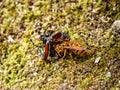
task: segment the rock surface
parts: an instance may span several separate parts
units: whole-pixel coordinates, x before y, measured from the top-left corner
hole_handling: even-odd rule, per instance
[[[120,20],[116,20],[112,25],[111,29],[112,27],[112,34],[119,38],[120,38]]]

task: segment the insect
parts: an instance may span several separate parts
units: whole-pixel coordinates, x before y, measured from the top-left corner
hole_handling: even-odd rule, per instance
[[[53,57],[60,58],[66,58],[64,57],[68,55],[66,54],[69,54],[72,61],[74,62],[73,57],[74,54],[76,57],[83,57],[87,55],[88,54],[88,50],[87,52],[85,45],[84,47],[80,41],[70,41],[70,38],[68,34],[64,32],[58,31],[60,32],[54,33],[51,35],[44,33],[44,34],[40,36],[40,38],[43,42],[44,46],[45,45],[44,49],[44,53],[42,52],[44,60],[47,60],[48,56],[52,57],[53,59]],[[41,51],[43,51],[42,49]]]
[[[64,41],[69,41],[70,39],[69,35],[67,33],[60,31],[56,33],[50,34],[52,35],[44,33],[46,32],[46,31],[43,33],[44,34],[40,36],[40,38],[43,42],[43,44],[51,43],[52,44],[56,44],[60,43]]]
[[[50,36],[50,35],[45,34],[45,31],[43,35],[40,36],[42,37],[40,37],[43,42],[44,45],[45,43],[44,57],[43,55],[44,60],[46,60],[48,56],[53,57],[54,57],[55,53],[55,48],[57,44],[60,44],[64,41],[69,41],[70,39],[69,35],[67,33],[59,31],[60,32],[54,33]]]
[[[73,59],[73,55],[75,55],[77,57],[83,57],[87,55],[88,53],[88,52],[85,47],[85,46],[82,45],[80,41],[64,41],[63,43],[56,45],[55,50],[59,58],[60,57],[65,58],[66,55],[69,54],[72,61],[73,62],[75,63]]]

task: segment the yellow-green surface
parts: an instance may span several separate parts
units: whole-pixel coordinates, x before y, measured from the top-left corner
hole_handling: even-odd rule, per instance
[[[1,0],[0,3],[0,89],[5,90],[119,90],[120,86],[120,43],[116,37],[111,33],[112,31],[110,28],[113,22],[120,17],[120,1],[118,0],[58,0]],[[91,52],[95,50],[94,54],[90,56],[86,59],[81,59],[83,58],[78,59],[74,58],[78,64],[76,66],[71,63],[69,56],[62,61],[61,59],[56,60],[49,58],[52,63],[46,63],[40,55],[38,48],[37,48],[31,44],[30,39],[32,39],[37,45],[42,46],[42,42],[39,38],[40,34],[46,29],[49,31],[55,31],[53,32],[62,31],[66,32],[70,35],[71,41],[78,40],[82,40],[86,44],[88,48]],[[98,60],[98,64],[94,62]],[[36,32],[40,31],[40,33]]]

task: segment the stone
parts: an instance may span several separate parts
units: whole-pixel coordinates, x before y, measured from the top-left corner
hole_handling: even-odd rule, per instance
[[[112,34],[118,38],[120,38],[120,20],[116,20],[112,25],[111,27],[112,31]]]

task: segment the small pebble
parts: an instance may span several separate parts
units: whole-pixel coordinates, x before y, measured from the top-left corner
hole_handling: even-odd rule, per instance
[[[48,78],[48,82],[52,80],[52,78]]]
[[[120,80],[118,82],[120,85]]]
[[[13,40],[12,36],[9,35],[8,38],[8,42],[14,42],[14,38]]]
[[[94,63],[96,64],[99,63],[99,62],[101,58],[102,57],[98,57],[96,58]]]
[[[33,74],[34,76],[38,76],[36,75],[39,73],[35,72]]]
[[[106,77],[111,77],[111,72],[107,72],[106,75]]]

